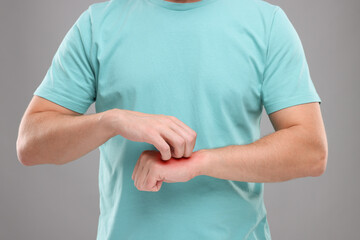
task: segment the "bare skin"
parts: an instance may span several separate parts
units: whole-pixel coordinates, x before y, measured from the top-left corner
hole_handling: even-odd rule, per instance
[[[152,144],[161,152],[162,160],[168,160],[172,157],[176,158],[187,157],[191,157],[196,140],[196,132],[178,119],[172,116],[168,116],[160,114],[149,114],[126,110],[114,109],[99,113],[86,115],[82,115],[54,103],[38,96],[34,96],[25,112],[20,124],[17,142],[17,151],[18,157],[21,163],[27,166],[42,164],[64,164],[77,159],[103,144],[109,139],[117,135],[120,135],[132,141],[145,142]]]
[[[232,145],[220,148],[212,149],[202,149],[196,152],[188,159],[172,159],[165,164],[160,160],[156,151],[146,151],[140,157],[133,173],[132,178],[136,187],[142,191],[159,191],[161,187],[161,182],[185,182],[199,175],[205,175],[217,178],[229,180],[251,182],[276,182],[285,181],[296,178],[321,176],[325,171],[327,163],[328,147],[327,139],[319,105],[318,103],[308,103],[294,106],[277,111],[269,115],[269,117],[276,131],[250,144],[244,145]]]

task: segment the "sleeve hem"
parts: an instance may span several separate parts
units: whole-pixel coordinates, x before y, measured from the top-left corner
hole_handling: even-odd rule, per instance
[[[302,104],[313,102],[319,102],[320,105],[322,101],[321,98],[317,95],[303,95],[301,96],[293,97],[291,98],[279,101],[269,104],[264,105],[266,112],[268,115],[276,111],[289,107]]]
[[[53,91],[49,91],[48,89],[42,88],[43,89],[38,88],[33,94],[34,95],[44,98],[61,106],[78,113],[83,114],[86,112],[89,107],[73,100],[65,96]]]

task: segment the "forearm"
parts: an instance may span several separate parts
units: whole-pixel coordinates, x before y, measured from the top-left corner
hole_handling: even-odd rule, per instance
[[[204,151],[202,162],[198,170],[198,175],[206,175],[217,178],[237,181],[254,182],[275,182],[286,181],[295,178],[310,176],[320,176],[324,170],[326,155],[323,147],[309,132],[309,131],[300,126],[294,126],[289,128],[280,130],[266,136],[250,144],[244,145],[233,145],[220,148],[208,149]]]
[[[55,112],[41,112],[34,113],[27,117],[26,121],[20,125],[19,136],[17,143],[17,147],[22,159],[21,162],[26,165],[51,164],[63,164],[77,159],[101,145],[114,135],[113,131],[109,128],[104,117],[105,112],[93,114],[76,116],[62,114]]]

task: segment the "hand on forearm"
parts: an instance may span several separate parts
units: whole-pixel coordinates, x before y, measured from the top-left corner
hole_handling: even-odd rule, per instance
[[[20,125],[17,147],[21,156],[18,156],[25,165],[33,165],[49,163],[52,164],[63,164],[77,159],[101,145],[113,136],[120,135],[132,141],[146,142],[155,146],[160,152],[163,160],[167,160],[173,157],[179,158],[191,156],[196,140],[196,132],[175,117],[158,114],[150,114],[121,109],[112,109],[101,113],[86,115],[74,116],[52,111],[38,112],[27,115]]]
[[[203,152],[205,156],[199,170],[199,175],[206,175],[217,178],[237,181],[254,182],[277,182],[289,180],[295,178],[310,176],[318,176],[322,174],[324,170],[326,157],[322,147],[313,138],[309,131],[300,126],[294,126],[289,128],[280,130],[266,136],[250,144],[244,145],[234,145],[213,149],[207,149]]]

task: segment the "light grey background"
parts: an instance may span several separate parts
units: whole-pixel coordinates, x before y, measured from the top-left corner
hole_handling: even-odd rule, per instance
[[[44,165],[25,167],[18,162],[16,154],[16,141],[19,123],[36,87],[40,84],[63,37],[78,17],[95,0],[33,0],[29,1],[9,0],[0,0],[0,71],[1,75],[0,102],[1,111],[0,120],[0,150],[1,154],[0,171],[0,239],[8,240],[71,239],[96,239],[99,210],[98,181],[98,150],[92,152],[82,158],[62,166]],[[321,177],[297,179],[285,182],[265,184],[265,199],[271,233],[274,240],[335,239],[359,239],[360,196],[359,191],[360,178],[359,131],[360,116],[359,112],[360,68],[360,15],[360,0],[300,0],[296,1],[280,0],[271,2],[282,7],[288,15],[298,32],[303,43],[314,83],[323,102],[321,106],[329,143],[329,154],[327,170]],[[273,129],[264,111],[261,135],[272,133]],[[92,105],[88,113],[95,112]]]

